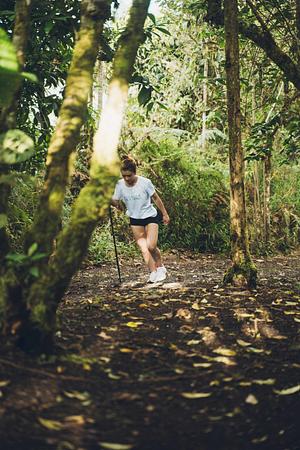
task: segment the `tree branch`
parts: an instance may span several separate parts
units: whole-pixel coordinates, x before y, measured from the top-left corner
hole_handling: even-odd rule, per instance
[[[271,33],[268,29],[262,29],[254,24],[248,25],[240,19],[239,22],[239,31],[242,35],[250,40],[263,50],[264,50],[266,54],[283,72],[286,78],[300,91],[300,69],[297,64],[295,64],[288,54],[281,50]],[[207,20],[212,23],[218,26],[224,26],[224,14],[221,8],[221,0],[208,0],[208,9]]]

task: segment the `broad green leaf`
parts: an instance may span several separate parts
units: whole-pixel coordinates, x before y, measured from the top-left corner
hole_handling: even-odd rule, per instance
[[[279,395],[290,395],[296,393],[300,391],[300,384],[299,384],[295,386],[287,389],[279,390],[274,390],[275,393]]]
[[[33,277],[38,278],[39,276],[39,271],[38,267],[31,267],[29,270],[29,272]]]
[[[9,164],[7,165],[16,164],[26,161],[33,155],[34,151],[34,143],[32,139],[20,130],[14,129],[0,135],[0,164]]]
[[[36,242],[32,244],[28,250],[28,256],[32,256],[36,251],[38,247],[38,245]]]
[[[4,30],[0,28],[0,106],[3,107],[9,106],[12,101],[14,95],[18,88],[19,88],[20,82],[19,66],[18,62],[15,48],[13,44],[8,36]]]
[[[26,72],[22,72],[21,75],[23,78],[34,83],[37,83],[38,81],[38,79],[36,75],[32,73]]]
[[[8,219],[7,215],[2,213],[1,215],[0,213],[0,229],[3,228],[5,228],[6,227],[8,223]]]
[[[206,398],[212,395],[210,394],[212,393],[206,393],[194,392],[196,393],[190,392],[184,392],[180,395],[182,395],[182,397],[189,399],[193,399]]]

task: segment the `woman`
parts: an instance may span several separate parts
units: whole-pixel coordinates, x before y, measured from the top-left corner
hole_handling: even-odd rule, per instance
[[[162,214],[162,220],[165,225],[169,224],[170,219],[163,203],[156,191],[152,183],[149,179],[136,174],[136,163],[131,159],[128,158],[123,161],[121,168],[122,178],[116,185],[114,193],[111,204],[122,210],[122,201],[126,206],[127,210],[126,213],[130,218],[130,223],[134,238],[142,253],[145,262],[150,271],[150,276],[148,282],[154,283],[165,279],[167,271],[162,262],[161,253],[157,246],[158,236],[158,225],[160,221],[160,216],[150,201],[153,200]]]

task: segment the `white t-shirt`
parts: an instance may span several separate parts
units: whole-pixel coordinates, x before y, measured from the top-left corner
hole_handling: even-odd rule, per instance
[[[155,189],[151,181],[147,178],[138,175],[138,179],[134,186],[127,186],[124,179],[122,179],[117,182],[113,196],[113,200],[122,200],[125,204],[127,208],[126,214],[130,217],[137,219],[143,219],[148,217],[152,217],[157,215],[157,211],[151,203],[151,196],[155,193]]]

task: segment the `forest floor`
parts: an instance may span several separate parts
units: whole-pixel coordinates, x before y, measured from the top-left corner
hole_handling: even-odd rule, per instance
[[[145,285],[146,273],[139,259],[122,263],[123,283],[118,286],[116,269],[110,264],[86,267],[75,277],[59,311],[60,325],[57,334],[58,353],[49,358],[34,359],[1,344],[0,361],[0,450],[104,450],[243,450],[247,449],[300,450],[300,332],[300,254],[255,259],[259,272],[259,286],[254,291],[222,286],[222,276],[229,263],[222,255],[175,253],[165,254],[165,262],[170,274],[163,284]]]

